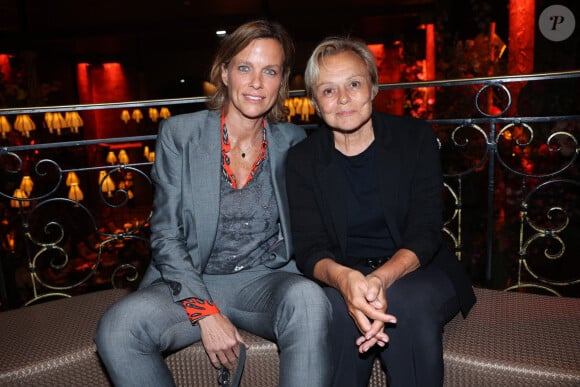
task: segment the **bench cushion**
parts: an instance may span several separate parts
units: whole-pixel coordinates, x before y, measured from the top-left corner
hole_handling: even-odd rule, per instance
[[[453,387],[515,385],[554,386],[580,386],[580,299],[564,298],[476,289],[478,302],[466,320],[458,316],[446,326],[444,337],[445,385]],[[108,380],[97,355],[92,339],[99,318],[109,305],[127,293],[122,290],[107,290],[0,313],[0,386],[109,386]],[[166,360],[179,386],[217,386],[217,371],[211,366],[201,344],[198,343],[168,356]],[[250,345],[242,385],[247,387],[276,386],[278,377],[278,360],[276,347],[273,343],[242,331],[246,341]],[[386,386],[386,376],[376,361],[369,387]]]
[[[476,289],[477,302],[465,321],[459,316],[446,325],[444,339],[445,385],[449,387],[484,386],[580,386],[580,299],[480,289]]]
[[[0,313],[0,386],[33,386],[37,387],[74,386],[108,386],[109,382],[96,353],[93,338],[98,320],[107,308],[116,300],[128,292],[124,290],[106,290],[44,303]]]

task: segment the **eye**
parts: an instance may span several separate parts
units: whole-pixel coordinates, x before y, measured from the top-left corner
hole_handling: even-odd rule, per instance
[[[239,67],[238,65],[238,70],[242,72],[249,72],[249,66],[245,65],[240,65]]]
[[[265,73],[268,75],[275,76],[278,74],[278,71],[272,68],[268,69],[265,69],[264,72]]]
[[[350,82],[349,86],[351,89],[355,89],[360,87],[362,83],[360,81],[356,80],[357,81],[351,81],[351,84]]]
[[[331,88],[326,88],[321,90],[321,94],[325,97],[330,97],[334,95],[335,93],[335,89]]]

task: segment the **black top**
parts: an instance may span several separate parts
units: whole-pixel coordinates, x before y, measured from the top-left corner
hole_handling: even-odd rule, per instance
[[[347,222],[347,237],[346,250],[347,256],[360,258],[389,257],[394,253],[395,248],[379,198],[379,189],[376,177],[376,146],[374,140],[369,147],[360,154],[353,156],[347,156],[336,149],[335,154],[344,175],[346,184],[344,194]]]
[[[467,313],[475,301],[471,281],[462,264],[446,245],[442,236],[443,182],[437,138],[428,122],[407,117],[402,117],[373,112],[372,119],[375,138],[376,164],[372,180],[376,181],[378,200],[396,250],[407,249],[416,254],[421,265],[435,265],[448,275],[457,292],[463,315]],[[345,174],[336,154],[332,131],[324,126],[288,151],[286,167],[286,186],[288,194],[294,251],[297,264],[304,274],[312,278],[315,264],[323,259],[332,259],[341,264],[348,265],[351,260],[347,251],[347,244],[349,224],[346,205],[347,201]]]

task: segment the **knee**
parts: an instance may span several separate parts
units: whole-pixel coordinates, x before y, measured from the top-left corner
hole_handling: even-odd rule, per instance
[[[116,348],[119,348],[119,340],[120,340],[127,336],[121,332],[123,328],[127,326],[122,317],[123,315],[118,309],[114,307],[108,309],[99,320],[94,338],[94,341],[97,347],[97,351],[102,355],[108,353]]]
[[[388,312],[396,316],[398,330],[410,328],[419,335],[423,332],[436,332],[442,329],[444,322],[440,312],[441,307],[440,303],[430,297],[429,294],[420,294],[416,292],[410,292],[405,295],[404,300],[388,300]]]
[[[283,299],[278,308],[279,312],[284,314],[291,319],[298,321],[305,326],[310,326],[314,328],[320,327],[326,330],[332,318],[332,308],[330,302],[321,287],[312,281],[302,278],[302,280],[294,283],[285,291]]]
[[[392,345],[396,345],[400,346],[403,342],[409,345],[413,345],[423,350],[426,348],[440,348],[444,323],[438,311],[439,307],[430,302],[428,295],[414,295],[409,298],[409,304],[392,312],[397,318],[397,324],[393,327],[388,327],[387,332],[391,339]]]
[[[133,342],[137,341],[141,317],[136,313],[132,312],[139,309],[138,305],[134,305],[127,300],[122,299],[107,310],[99,320],[94,338],[97,350],[101,355],[113,353],[123,348],[130,348]]]
[[[451,285],[447,286],[446,281],[424,281],[419,278],[413,281],[407,280],[400,283],[395,282],[394,286],[388,289],[386,294],[388,306],[388,311],[394,314],[399,322],[406,320],[419,324],[424,323],[444,324],[449,307],[456,299],[453,289]]]

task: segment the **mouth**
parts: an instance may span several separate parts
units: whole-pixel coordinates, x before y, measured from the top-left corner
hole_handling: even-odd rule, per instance
[[[345,110],[337,112],[337,115],[341,117],[344,117],[352,115],[356,113],[356,110]]]
[[[245,98],[251,101],[256,102],[260,102],[264,100],[265,98],[265,97],[253,95],[244,94],[244,98]]]

